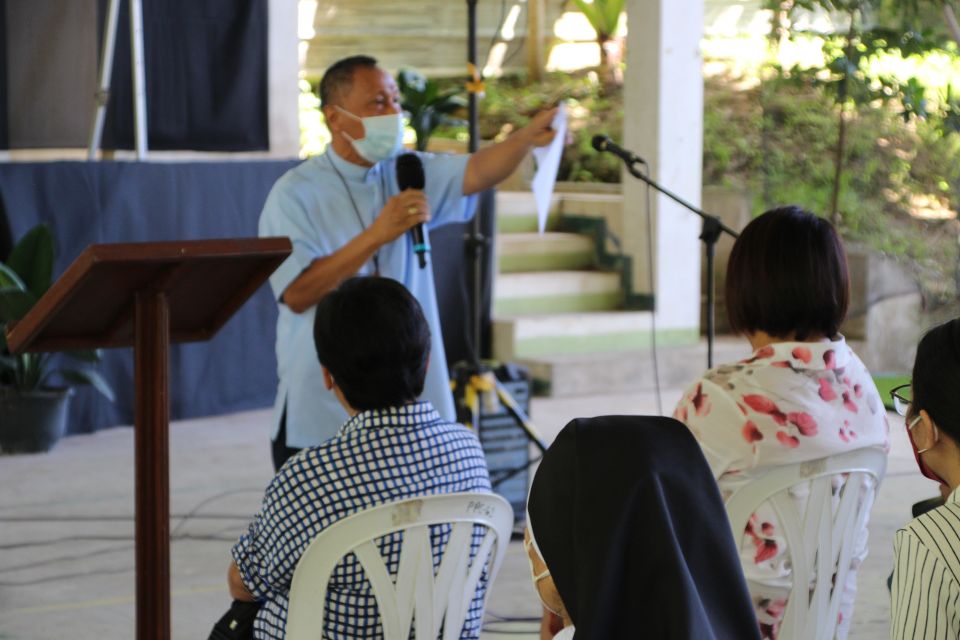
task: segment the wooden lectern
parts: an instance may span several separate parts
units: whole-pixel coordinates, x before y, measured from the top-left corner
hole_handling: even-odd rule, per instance
[[[213,336],[293,250],[288,238],[241,239],[89,245],[25,317],[6,333],[11,352],[134,346],[135,367],[136,624],[138,640],[170,638],[169,499],[169,439],[168,354],[170,342],[205,341]]]

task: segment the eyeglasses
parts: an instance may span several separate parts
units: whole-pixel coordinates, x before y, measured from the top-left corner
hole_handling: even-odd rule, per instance
[[[906,416],[912,402],[912,387],[911,383],[907,383],[893,388],[890,392],[894,407],[897,413],[902,416]]]

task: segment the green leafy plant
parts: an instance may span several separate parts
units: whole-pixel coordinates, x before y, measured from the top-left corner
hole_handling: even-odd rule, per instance
[[[598,40],[601,44],[614,36],[618,26],[620,15],[624,8],[625,0],[574,0],[577,7],[584,15],[596,32]]]
[[[844,184],[849,180],[844,176],[850,125],[860,111],[897,102],[900,106],[899,113],[905,122],[936,117],[946,120],[942,129],[946,134],[953,126],[949,92],[944,106],[932,111],[925,86],[918,78],[910,78],[904,82],[887,77],[868,74],[869,63],[883,55],[898,55],[904,59],[936,51],[947,51],[945,40],[918,22],[921,6],[935,4],[938,8],[947,6],[942,0],[909,0],[889,9],[885,0],[766,0],[764,6],[774,11],[770,42],[778,41],[783,35],[811,35],[801,32],[793,33],[788,26],[792,21],[796,12],[819,10],[842,16],[849,23],[847,28],[835,33],[820,36],[825,63],[823,67],[776,69],[780,79],[804,82],[823,87],[826,96],[833,100],[838,123],[834,153],[834,174],[829,208],[830,218],[840,227]],[[881,25],[865,26],[868,17],[900,12],[901,24],[895,27]]]
[[[613,66],[617,64],[618,60],[611,60],[608,45],[615,37],[619,22],[620,16],[624,8],[625,0],[574,0],[575,5],[584,15],[596,33],[596,40],[600,48],[600,54],[601,66],[606,72],[607,77],[605,81],[612,82],[615,77]]]
[[[50,287],[52,280],[54,253],[54,243],[51,230],[46,224],[40,224],[29,231],[13,249],[6,263],[0,263],[0,388],[5,387],[22,392],[48,388],[58,378],[68,385],[91,385],[110,400],[114,399],[113,390],[104,378],[90,366],[73,367],[57,365],[54,353],[26,353],[14,355],[9,350],[6,341],[6,331],[9,325],[22,319]],[[63,353],[74,360],[94,365],[101,360],[100,350],[74,350]]]
[[[396,79],[401,95],[402,108],[409,113],[410,125],[416,135],[416,150],[425,151],[431,136],[438,127],[443,126],[464,127],[467,123],[462,119],[455,116],[468,106],[461,87],[452,87],[442,90],[437,82],[412,69],[401,69]]]

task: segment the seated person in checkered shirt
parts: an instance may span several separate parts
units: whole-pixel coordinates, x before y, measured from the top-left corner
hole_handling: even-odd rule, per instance
[[[344,517],[381,504],[429,494],[491,490],[483,451],[475,434],[461,425],[444,422],[428,401],[419,401],[429,360],[430,330],[418,302],[400,283],[386,278],[370,277],[349,279],[318,303],[314,325],[314,337],[325,383],[351,416],[331,441],[301,451],[283,465],[267,489],[261,510],[233,548],[228,578],[231,596],[239,600],[257,600],[263,603],[254,623],[254,638],[283,639],[289,590],[297,561],[315,536]],[[326,605],[324,637],[351,638],[382,638],[376,601],[353,555],[341,562],[332,575]],[[486,581],[482,579],[460,638],[479,638]],[[381,548],[394,575],[399,561],[398,533],[381,538]],[[434,531],[433,546],[437,565],[450,528],[440,526]]]

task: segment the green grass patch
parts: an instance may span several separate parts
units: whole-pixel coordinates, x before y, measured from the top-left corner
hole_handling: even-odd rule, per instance
[[[874,374],[873,379],[879,392],[882,401],[885,407],[889,410],[894,410],[890,392],[893,388],[910,382],[910,376],[899,374]]]

